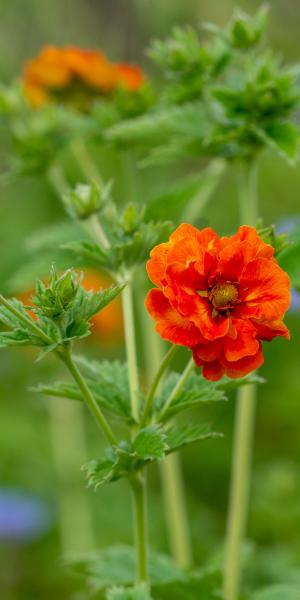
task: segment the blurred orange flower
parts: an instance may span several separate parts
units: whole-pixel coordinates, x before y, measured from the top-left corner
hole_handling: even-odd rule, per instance
[[[92,334],[96,335],[105,344],[117,343],[120,339],[122,335],[122,311],[120,298],[116,298],[100,312],[94,316],[91,322],[93,323]],[[90,290],[97,291],[102,288],[108,287],[114,282],[105,274],[100,274],[97,272],[92,270],[88,270],[83,273],[82,287],[89,292]],[[32,305],[32,297],[34,294],[34,288],[18,295],[18,297],[25,305],[30,306]],[[30,314],[34,317],[34,313]]]
[[[146,307],[156,322],[156,329],[163,338],[173,343],[192,348],[195,365],[203,367],[203,376],[210,380],[218,380],[225,374],[232,378],[242,377],[263,364],[262,340],[269,341],[278,335],[289,339],[289,332],[282,320],[290,302],[290,279],[275,260],[273,248],[262,241],[254,227],[241,226],[236,235],[221,238],[210,228],[199,230],[189,224],[181,224],[170,237],[169,242],[156,246],[152,251],[147,266],[149,277],[158,287],[149,291],[146,301]]]
[[[144,76],[140,68],[132,65],[119,63],[110,63],[102,52],[95,50],[87,50],[75,47],[67,47],[45,46],[36,57],[27,63],[24,70],[24,92],[29,102],[34,108],[58,99],[76,101],[84,99],[84,94],[88,97],[103,95],[113,92],[120,86],[130,91],[138,90],[144,84]]]

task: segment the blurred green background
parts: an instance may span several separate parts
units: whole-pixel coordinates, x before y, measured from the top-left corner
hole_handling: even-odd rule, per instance
[[[66,573],[59,558],[62,553],[89,549],[94,542],[101,547],[114,542],[131,542],[130,498],[125,485],[118,483],[95,494],[86,488],[80,465],[99,453],[95,426],[85,414],[85,431],[81,431],[81,419],[75,417],[74,429],[79,428],[76,445],[68,431],[68,406],[31,393],[28,388],[40,381],[49,381],[58,369],[52,358],[31,366],[35,355],[30,351],[14,349],[0,353],[0,452],[1,456],[0,507],[0,575],[5,599],[78,599],[87,597],[80,590],[80,581]],[[254,468],[248,536],[251,541],[245,550],[247,569],[247,584],[257,586],[278,581],[300,581],[300,424],[299,413],[300,379],[299,374],[300,308],[286,317],[293,336],[290,343],[280,340],[265,348],[265,364],[261,371],[268,383],[260,387],[255,442]],[[56,0],[0,0],[0,81],[7,83],[19,77],[24,63],[45,44],[71,44],[89,48],[102,48],[111,59],[135,62],[150,70],[144,50],[152,38],[166,36],[174,24],[196,24],[205,19],[224,25],[230,17],[236,3],[199,0],[71,0],[63,2]],[[183,457],[188,503],[196,563],[203,564],[219,552],[224,534],[228,489],[234,405],[233,397],[231,402],[202,410],[203,418],[212,420],[216,429],[225,432],[224,439],[205,443],[184,452]],[[24,241],[37,229],[59,221],[63,215],[61,204],[45,179],[34,177],[24,178],[0,188],[0,237],[1,243],[0,284],[5,287],[24,249]],[[266,155],[260,163],[260,191],[261,213],[265,223],[278,223],[299,213],[300,167],[290,168],[278,159]],[[289,60],[299,60],[300,5],[293,0],[272,0],[270,19],[270,38],[274,48]],[[221,233],[227,233],[235,229],[238,223],[237,201],[233,175],[229,171],[206,209],[205,220]],[[162,509],[158,473],[153,469],[150,478],[150,533],[152,547],[167,552],[167,538]],[[100,336],[95,334],[83,349],[98,357],[108,355],[104,333]],[[261,2],[241,2],[238,5],[252,13]],[[122,347],[117,343],[108,347],[109,355],[122,356]],[[0,158],[5,162],[5,141],[0,141]],[[65,464],[60,459],[70,454],[73,459]],[[148,186],[153,177],[153,172],[145,175]],[[159,169],[156,178],[162,176]]]

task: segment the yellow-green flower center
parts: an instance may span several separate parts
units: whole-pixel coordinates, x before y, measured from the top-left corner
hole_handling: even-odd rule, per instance
[[[214,286],[209,293],[209,299],[213,305],[216,310],[225,310],[229,308],[232,308],[238,299],[238,290],[236,286],[231,283],[226,283]]]

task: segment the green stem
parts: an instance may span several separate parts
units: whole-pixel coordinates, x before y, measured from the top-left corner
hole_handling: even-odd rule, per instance
[[[160,382],[163,376],[169,365],[173,359],[179,348],[179,347],[173,344],[165,355],[155,376],[152,384],[146,399],[142,419],[142,423],[145,424],[147,420],[152,407],[154,397]]]
[[[134,512],[135,534],[136,562],[137,582],[146,582],[148,578],[148,558],[147,535],[146,495],[146,485],[144,476],[139,475],[130,481],[132,490]]]
[[[179,453],[173,453],[168,455],[161,465],[161,478],[167,525],[169,536],[171,551],[178,565],[183,568],[187,568],[191,567],[193,560],[190,536],[190,532],[186,504],[185,489],[181,463]]]
[[[192,357],[187,364],[179,380],[166,401],[164,406],[158,417],[158,421],[163,421],[170,406],[173,401],[180,392],[184,386],[186,382],[194,368],[194,362]]]
[[[222,175],[224,174],[226,165],[224,160],[218,158],[212,161],[211,161],[207,168],[202,172],[202,177],[201,188],[198,189],[194,197],[190,199],[186,205],[182,215],[182,221],[193,224],[197,223],[203,213],[204,209],[214,192],[220,181]]]
[[[68,351],[61,355],[61,357],[71,374],[77,384],[88,407],[93,416],[105,435],[110,444],[115,445],[118,443],[107,421],[95,399],[79,370],[72,357],[71,353]]]
[[[84,423],[82,411],[83,407],[80,402],[71,402],[64,398],[52,398],[50,402],[47,404],[52,452],[57,481],[57,499],[60,516],[60,538],[62,555],[67,555],[73,552],[91,551],[95,547],[94,538],[94,530],[87,492],[82,487],[82,483],[77,466],[86,462],[86,449]],[[68,427],[68,435],[66,435],[66,423]]]
[[[127,359],[128,366],[129,382],[130,395],[132,415],[135,421],[139,422],[139,383],[137,361],[134,315],[132,292],[132,283],[129,279],[128,283],[122,292],[122,304],[125,333],[125,339]]]
[[[100,222],[98,216],[94,214],[85,222],[87,226],[88,232],[92,231],[94,235],[95,240],[99,243],[102,248],[107,249],[111,246],[108,240]]]
[[[71,150],[76,160],[87,180],[93,180],[101,187],[103,186],[103,182],[98,169],[93,160],[86,147],[85,143],[79,138],[74,138],[71,143]]]
[[[228,517],[225,547],[224,582],[224,588],[225,600],[238,600],[241,576],[241,564],[242,546],[245,534],[248,510],[251,473],[253,435],[255,423],[256,391],[256,385],[251,385],[238,388],[237,400],[232,461],[232,472],[230,486]],[[258,217],[257,198],[257,164],[252,162],[248,165],[244,165],[239,177],[241,223],[255,226]]]
[[[55,163],[50,167],[47,174],[49,181],[55,191],[61,199],[68,187],[68,183],[62,170],[59,164]]]

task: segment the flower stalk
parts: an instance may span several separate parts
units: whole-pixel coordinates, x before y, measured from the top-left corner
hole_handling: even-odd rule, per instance
[[[240,387],[237,394],[237,401],[234,430],[234,436],[232,456],[232,466],[229,499],[229,503],[226,538],[225,543],[224,584],[224,590],[225,600],[238,600],[241,576],[241,557],[247,519],[251,474],[251,465],[253,438],[255,423],[256,393],[256,386],[254,384]],[[257,165],[254,161],[247,165],[243,165],[239,175],[240,223],[255,226],[258,216],[257,183]]]
[[[146,497],[146,486],[145,475],[138,475],[130,481],[131,485],[134,510],[135,544],[136,550],[136,563],[137,567],[136,572],[136,576],[137,582],[147,582],[148,578],[148,567],[147,520]]]

